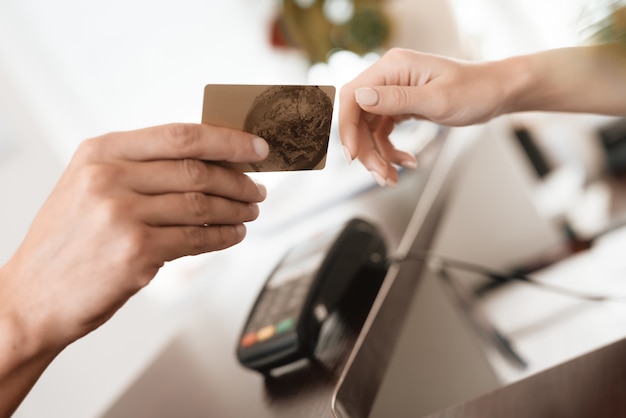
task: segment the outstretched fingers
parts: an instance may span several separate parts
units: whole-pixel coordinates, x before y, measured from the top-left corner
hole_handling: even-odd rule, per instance
[[[200,124],[175,123],[126,132],[111,133],[86,141],[83,152],[87,158],[94,158],[105,161],[109,159],[139,161],[144,161],[191,158],[210,161],[253,162],[261,161],[267,157],[269,150],[267,143],[262,139],[248,133],[227,128]]]
[[[217,164],[193,159],[182,159],[180,160],[163,160],[140,163],[128,162],[124,164],[124,174],[120,175],[122,181],[129,185],[137,193],[152,195],[166,193],[198,192],[221,196],[231,199],[246,202],[259,202],[265,199],[267,192],[264,186],[257,183],[247,175],[234,169]]]
[[[161,260],[170,261],[182,257],[192,255],[196,255],[225,249],[237,244],[245,238],[246,232],[246,227],[242,224],[237,224],[233,225],[182,226],[175,226],[167,228],[159,228],[158,232],[154,238]]]
[[[189,192],[185,193],[174,193],[151,196],[144,204],[137,208],[139,218],[145,223],[152,226],[184,226],[231,225],[255,220],[259,214],[259,207],[257,203],[249,203],[232,200],[217,196],[196,192]]]

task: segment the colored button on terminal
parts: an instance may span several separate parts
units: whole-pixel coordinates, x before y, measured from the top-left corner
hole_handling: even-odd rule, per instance
[[[289,331],[293,329],[295,324],[295,320],[292,318],[288,318],[279,322],[276,326],[276,332],[277,334],[281,334]]]
[[[247,334],[243,336],[239,344],[243,347],[247,347],[252,345],[257,342],[257,334],[254,332]]]
[[[276,327],[273,325],[269,325],[259,330],[256,335],[258,341],[263,341],[268,339],[272,337],[276,332]]]

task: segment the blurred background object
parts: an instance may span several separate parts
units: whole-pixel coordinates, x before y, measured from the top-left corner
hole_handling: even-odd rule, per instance
[[[371,52],[381,51],[388,40],[393,29],[392,22],[384,9],[385,0],[283,0],[278,14],[272,26],[273,36],[273,41],[275,45],[295,47],[304,51],[311,63],[326,62],[332,51],[341,50],[351,51],[361,55]]]
[[[584,29],[589,32],[590,41],[594,42],[611,43],[616,42],[626,45],[626,2],[623,0],[598,0],[587,4],[586,11],[588,26]]]
[[[312,65],[319,63],[327,63],[333,54],[342,51],[351,52],[358,56],[365,56],[372,53],[379,55],[392,47],[401,47],[454,56],[464,56],[454,14],[449,1],[434,2],[416,2],[409,0],[282,0],[270,25],[270,42],[276,49],[294,49],[300,51]]]

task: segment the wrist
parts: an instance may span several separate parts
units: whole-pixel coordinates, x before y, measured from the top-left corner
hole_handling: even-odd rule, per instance
[[[36,344],[21,325],[18,316],[10,313],[8,309],[1,309],[0,314],[0,400],[0,416],[11,416],[15,411],[42,374],[58,353],[50,350],[41,349],[42,345]],[[2,283],[1,270],[0,272],[0,284]]]
[[[38,350],[33,346],[20,324],[20,321],[13,315],[4,310],[0,314],[0,376],[5,376],[9,375],[15,370],[37,357]]]
[[[537,70],[536,66],[531,56],[526,55],[510,57],[499,61],[495,61],[491,64],[496,67],[496,73],[503,92],[502,102],[502,107],[499,114],[505,114],[536,109],[537,102],[541,102],[542,98],[536,97],[537,92],[541,92],[541,81],[539,76],[541,72]]]
[[[8,267],[0,267],[0,377],[12,369],[34,361],[51,361],[61,350],[46,345],[43,333],[36,330],[28,321],[24,314],[17,309],[11,297],[13,293],[10,287],[10,275]]]
[[[608,44],[577,47],[559,48],[505,59],[493,64],[510,73],[510,77],[505,78],[508,90],[505,102],[505,112],[530,111],[545,111],[578,112],[622,115],[626,114],[626,106],[623,98],[626,93],[626,54],[623,47]]]

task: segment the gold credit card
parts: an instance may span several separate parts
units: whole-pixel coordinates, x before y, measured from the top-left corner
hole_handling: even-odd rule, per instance
[[[210,84],[205,86],[202,116],[202,123],[238,129],[254,134],[266,140],[270,149],[269,156],[262,162],[251,164],[227,164],[243,171],[256,172],[307,170],[316,170],[324,168],[326,160],[331,127],[335,94],[335,86],[297,85],[238,85]]]

